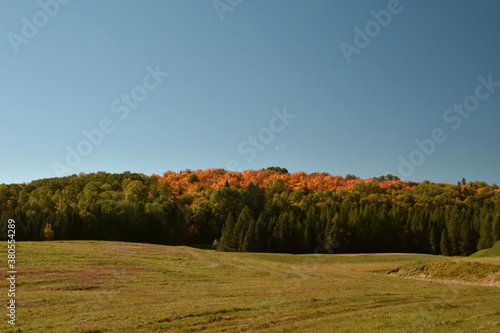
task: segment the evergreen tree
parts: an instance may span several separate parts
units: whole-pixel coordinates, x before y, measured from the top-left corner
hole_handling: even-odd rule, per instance
[[[264,213],[261,213],[257,221],[255,229],[256,229],[256,238],[255,251],[260,252],[268,251],[267,250],[267,246],[269,238],[268,236],[267,229],[267,222],[265,221],[265,217]]]
[[[253,217],[257,219],[260,214],[264,211],[265,203],[265,196],[262,190],[252,181],[247,188],[246,197],[246,204],[252,211],[255,215]]]
[[[441,239],[440,248],[442,255],[447,256],[451,256],[450,245],[447,231],[445,230],[444,229],[441,235]]]
[[[325,234],[327,251],[333,253],[340,245],[340,240],[342,236],[342,228],[339,214],[335,213],[334,217],[329,221]]]
[[[278,245],[277,251],[283,253],[294,253],[296,241],[294,237],[295,235],[294,231],[292,227],[291,223],[293,219],[293,214],[288,212],[284,212],[279,216],[276,227],[274,231],[274,236]]]
[[[40,180],[25,184],[0,185],[0,230],[5,232],[8,218],[19,220],[16,236],[19,240],[44,240],[46,225],[51,224],[55,239],[117,240],[172,244],[185,244],[189,241],[212,244],[214,238],[221,240],[221,249],[231,251],[313,252],[320,244],[327,248],[341,242],[341,252],[382,251],[441,253],[441,244],[448,255],[466,255],[478,249],[488,248],[500,239],[500,192],[497,186],[490,186],[483,182],[470,183],[459,188],[453,185],[431,183],[395,182],[387,176],[379,177],[385,184],[357,179],[347,181],[343,178],[320,174],[308,175],[304,173],[290,174],[276,170],[241,173],[216,170],[177,173],[168,172],[163,176],[147,176],[125,172],[121,174],[99,173]],[[195,186],[203,178],[203,186]]]
[[[255,220],[252,219],[249,226],[247,231],[243,242],[242,251],[247,252],[253,252],[257,251],[257,239],[256,224]]]
[[[272,252],[283,252],[283,242],[284,242],[283,238],[285,225],[284,221],[286,212],[282,212],[284,213],[281,213],[277,220],[273,231],[272,237],[272,243],[274,248]]]
[[[358,215],[358,209],[353,203],[350,206],[349,212],[348,227],[350,231],[350,239],[349,239],[351,246],[350,251],[357,252],[362,252],[363,247],[362,240],[362,236],[359,231],[359,221],[360,219]]]
[[[498,241],[500,241],[500,191],[496,191],[495,197],[496,205],[496,209],[495,207],[496,214],[493,221],[492,232],[493,230],[493,241],[494,243]]]
[[[276,219],[273,215],[269,221],[269,223],[267,229],[267,234],[270,236],[268,237],[267,250],[269,252],[276,252],[278,247],[278,241],[276,237],[275,236],[275,230],[277,227]]]
[[[483,209],[480,216],[480,224],[479,231],[480,237],[479,241],[477,245],[477,250],[487,249],[492,247],[494,243],[493,230],[493,217],[490,212],[486,212],[486,209]]]
[[[235,225],[233,233],[233,237],[237,242],[237,251],[244,251],[244,242],[246,234],[251,223],[254,222],[253,213],[246,205],[241,212],[239,216]]]
[[[462,214],[458,206],[454,206],[448,214],[446,223],[447,235],[448,239],[447,239],[449,246],[449,255],[459,255],[461,252],[462,234],[461,230],[463,221]]]
[[[306,218],[304,222],[305,225],[304,230],[304,244],[306,253],[312,253],[317,245],[316,239],[317,237],[316,233],[317,233],[315,225],[317,220],[319,219],[319,215],[316,210],[314,206],[310,206],[307,212]]]
[[[237,238],[234,237],[235,222],[233,217],[232,214],[229,214],[223,227],[222,232],[222,236],[221,236],[219,249],[222,251],[229,251],[231,252],[238,251],[238,243]]]
[[[430,234],[429,236],[429,240],[431,252],[433,254],[439,254],[440,252],[440,245],[441,241],[440,237],[439,230],[436,230],[434,226],[431,226]]]
[[[476,245],[477,243],[474,230],[473,230],[471,221],[463,221],[461,225],[461,237],[459,251],[460,249],[460,255],[467,256],[473,254],[476,250]]]
[[[498,212],[495,217],[493,223],[493,243],[500,241],[500,212]]]

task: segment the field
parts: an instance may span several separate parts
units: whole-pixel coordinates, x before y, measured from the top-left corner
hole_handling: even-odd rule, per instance
[[[212,332],[470,332],[500,332],[500,258],[446,258],[438,256],[406,254],[381,255],[299,255],[244,253],[225,253],[186,247],[172,247],[130,243],[77,241],[67,242],[17,242],[16,326],[8,325],[6,315],[0,326],[2,332]],[[4,279],[0,286],[6,303],[8,286]]]

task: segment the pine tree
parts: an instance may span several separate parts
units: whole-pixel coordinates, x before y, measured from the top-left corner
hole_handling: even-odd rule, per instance
[[[493,243],[500,241],[500,192],[497,191],[495,195],[496,207],[496,213],[495,217],[493,221],[492,229],[493,233]]]
[[[305,221],[304,236],[304,241],[305,251],[308,252],[313,252],[315,248],[317,245],[316,239],[315,220],[318,219],[317,215],[313,207],[310,207],[307,213]]]
[[[472,222],[470,221],[463,221],[461,225],[461,233],[460,250],[460,254],[464,256],[466,256],[470,255],[475,252],[477,242],[475,238],[475,233],[472,227]]]
[[[431,227],[429,234],[430,249],[433,254],[437,254],[441,253],[440,247],[442,230],[443,230],[445,223],[444,211],[441,205],[433,208],[432,212],[429,219],[429,224]]]
[[[440,247],[442,255],[446,256],[450,256],[451,254],[449,241],[448,236],[448,234],[446,230],[443,230],[442,234],[441,235],[441,240]]]
[[[269,223],[267,227],[267,234],[270,236],[268,237],[267,250],[269,252],[276,252],[278,247],[277,238],[276,240],[275,234],[275,230],[277,227],[276,219],[273,215],[269,221]]]
[[[500,241],[500,212],[498,212],[493,222],[493,243]]]
[[[339,247],[340,231],[340,218],[339,216],[336,212],[334,216],[327,225],[327,226],[325,234],[326,238],[326,247],[327,252],[332,253],[334,252],[334,249]]]
[[[255,251],[260,252],[267,251],[268,238],[267,228],[264,213],[261,213],[257,221],[256,226],[256,238]]]
[[[247,188],[246,197],[246,204],[252,211],[255,215],[253,217],[257,219],[258,217],[264,209],[265,205],[265,196],[262,190],[252,181]]]
[[[439,231],[435,231],[437,230],[433,227],[435,226],[431,226],[430,234],[429,237],[429,241],[431,249],[431,252],[434,254],[438,254],[440,250],[440,242]]]
[[[237,243],[237,251],[244,251],[244,242],[246,234],[251,223],[254,222],[253,213],[246,205],[241,212],[239,216],[235,225],[233,233],[233,237]]]
[[[272,239],[275,246],[275,251],[282,253],[284,252],[288,252],[289,245],[290,239],[290,233],[288,220],[289,218],[289,214],[286,210],[285,212],[281,213],[277,220],[272,236]]]
[[[242,251],[249,252],[255,252],[257,249],[257,241],[256,224],[255,220],[252,219],[247,231],[243,242]]]
[[[233,252],[238,250],[238,246],[237,239],[235,239],[234,234],[235,223],[232,214],[229,214],[223,227],[222,232],[222,237],[221,235],[219,250],[224,251]]]
[[[449,248],[449,255],[456,255],[460,254],[461,250],[461,243],[463,242],[462,237],[461,228],[462,230],[462,224],[465,223],[463,219],[463,215],[458,206],[454,206],[448,214],[446,224]]]
[[[480,223],[479,234],[480,232],[480,237],[479,241],[477,245],[477,250],[487,249],[492,247],[494,243],[493,226],[493,217],[491,214],[487,213],[485,215],[481,214],[482,218]]]

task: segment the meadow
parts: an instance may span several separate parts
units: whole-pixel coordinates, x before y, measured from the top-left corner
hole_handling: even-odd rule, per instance
[[[500,257],[473,257],[465,258],[410,254],[333,255],[310,254],[304,255],[220,252],[181,246],[177,247],[132,243],[91,241],[53,241],[49,242],[17,242],[16,326],[9,325],[4,314],[0,331],[5,332],[57,332],[87,333],[110,332],[443,332],[500,332]],[[8,288],[5,280],[0,286],[5,299]],[[6,243],[2,247],[6,254]]]

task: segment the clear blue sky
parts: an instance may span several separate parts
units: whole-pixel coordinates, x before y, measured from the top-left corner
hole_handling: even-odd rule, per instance
[[[201,168],[258,169],[270,166],[286,167],[289,171],[328,172],[334,175],[354,174],[363,178],[392,173],[408,180],[457,183],[462,178],[500,184],[500,84],[490,83],[487,88],[477,77],[500,83],[500,2],[494,0],[476,1],[395,1],[267,0],[243,0],[234,7],[221,0],[217,11],[212,1],[74,0],[54,7],[54,1],[47,0],[46,12],[37,1],[11,1],[0,1],[0,139],[0,183],[28,182],[35,179],[85,172],[140,172],[148,174]],[[95,134],[91,143],[82,132],[100,127],[109,133]],[[454,105],[466,103],[471,111],[452,110]],[[72,156],[67,163],[68,148],[82,159]],[[276,117],[285,111],[288,116],[284,121]],[[381,13],[378,24],[371,12]],[[370,35],[360,37],[355,27]],[[427,144],[420,149],[414,140]],[[159,71],[154,80],[149,71]],[[439,127],[432,144],[432,132]]]

